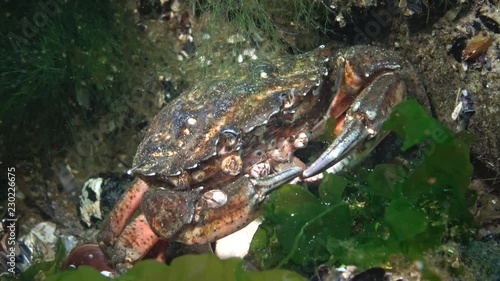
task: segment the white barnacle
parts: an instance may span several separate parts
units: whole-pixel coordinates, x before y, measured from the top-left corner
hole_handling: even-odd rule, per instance
[[[369,120],[373,121],[376,117],[376,111],[371,110],[367,110],[369,111],[366,111],[366,115]]]
[[[260,75],[260,77],[264,79],[267,78],[268,78],[268,74],[265,72],[261,72]]]
[[[223,206],[227,203],[228,199],[227,195],[222,191],[218,189],[214,189],[214,190],[207,191],[207,192],[203,194],[203,200],[207,201],[207,206],[210,208],[218,208]]]
[[[306,133],[302,132],[303,133],[299,133],[299,134],[294,141],[294,148],[302,148],[306,146],[308,142],[308,137]]]
[[[198,171],[194,171],[191,175],[192,178],[197,182],[202,182],[205,178],[206,174],[205,171],[201,170],[196,170]]]
[[[240,156],[238,155],[230,155],[228,156],[222,160],[221,167],[222,171],[227,174],[234,176],[239,174],[241,171],[243,164],[243,163]]]
[[[353,104],[352,108],[353,112],[357,112],[361,104],[358,100],[357,102]]]
[[[191,125],[195,125],[197,123],[196,119],[192,118],[189,118],[187,121],[188,124]]]
[[[265,162],[257,163],[250,168],[249,174],[254,178],[260,178],[266,176],[270,173],[270,165],[268,161]]]

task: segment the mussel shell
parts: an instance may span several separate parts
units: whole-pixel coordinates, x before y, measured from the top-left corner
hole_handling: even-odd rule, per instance
[[[463,51],[467,45],[467,38],[463,37],[458,37],[460,38],[455,39],[451,47],[448,51],[448,54],[452,55],[458,63],[462,61],[462,55]]]
[[[481,21],[484,26],[491,31],[498,34],[499,32],[500,34],[500,25],[496,21],[489,17],[484,15],[478,15],[478,17]]]

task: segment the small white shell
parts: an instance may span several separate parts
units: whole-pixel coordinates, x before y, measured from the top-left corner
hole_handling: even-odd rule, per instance
[[[451,115],[451,117],[453,120],[457,120],[462,109],[463,105],[464,104],[460,101],[457,105],[453,111]]]
[[[210,208],[218,208],[223,206],[227,203],[228,199],[227,195],[225,193],[218,189],[213,189],[215,190],[206,191],[208,192],[204,193],[202,198],[207,202],[207,206]]]

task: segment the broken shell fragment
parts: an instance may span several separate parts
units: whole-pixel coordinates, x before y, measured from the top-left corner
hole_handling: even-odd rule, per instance
[[[54,247],[57,240],[57,237],[55,233],[57,227],[55,223],[49,222],[41,222],[31,229],[29,233],[22,237],[21,240],[33,255],[31,258],[33,262],[46,261],[51,261],[55,259],[55,254]]]
[[[451,117],[454,121],[457,120],[462,109],[463,105],[463,103],[462,102],[458,102],[458,103],[452,113]]]
[[[81,191],[81,194],[79,198],[79,208],[82,220],[87,227],[91,227],[96,220],[102,220],[103,216],[102,211],[100,206],[101,202],[102,184],[103,186],[104,178],[90,178],[84,185]]]
[[[464,89],[465,90],[459,90],[457,97],[457,104],[451,116],[453,120],[458,122],[457,131],[462,131],[467,129],[469,122],[471,117],[475,114],[474,103],[472,95],[468,90]]]

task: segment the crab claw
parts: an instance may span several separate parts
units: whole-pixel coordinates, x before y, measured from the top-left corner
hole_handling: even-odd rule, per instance
[[[341,133],[322,155],[309,167],[303,172],[302,177],[308,178],[318,174],[330,166],[340,161],[359,145],[368,137],[368,133],[361,121],[356,119],[346,120]]]
[[[314,163],[303,172],[302,177],[307,178],[314,176],[345,159],[347,163],[350,160],[345,157],[352,155],[355,158],[360,155],[364,155],[375,147],[385,135],[377,133],[381,130],[383,122],[389,117],[392,107],[401,102],[406,96],[406,86],[399,76],[396,72],[387,72],[377,76],[368,86],[366,86],[358,95],[349,109],[347,110],[341,132],[331,145],[328,148]],[[340,169],[335,167],[334,172]]]

